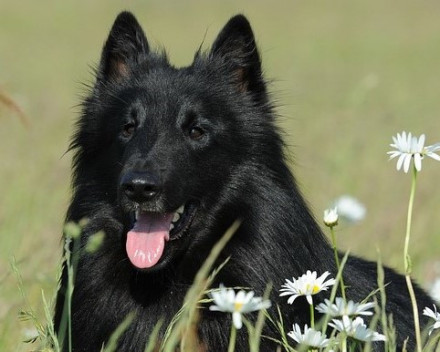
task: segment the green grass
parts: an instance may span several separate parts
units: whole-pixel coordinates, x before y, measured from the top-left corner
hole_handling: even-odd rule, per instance
[[[0,105],[0,164],[0,184],[2,192],[0,203],[0,351],[24,351],[30,348],[20,343],[29,324],[19,322],[16,316],[24,304],[8,262],[15,255],[30,302],[42,317],[41,288],[50,298],[55,288],[57,269],[61,256],[61,228],[69,197],[70,154],[64,155],[78,110],[77,105],[84,90],[79,82],[91,82],[90,66],[98,61],[101,47],[117,11],[129,9],[136,13],[151,43],[167,48],[172,62],[178,65],[188,64],[201,42],[207,47],[229,17],[238,12],[244,12],[251,21],[259,43],[267,77],[274,80],[270,87],[280,105],[280,123],[286,131],[286,140],[294,156],[292,166],[303,191],[319,220],[331,199],[344,193],[353,194],[368,207],[367,219],[361,224],[337,229],[338,244],[354,253],[374,259],[379,246],[385,264],[391,265],[403,271],[402,253],[406,211],[410,184],[409,176],[395,172],[395,162],[388,162],[386,154],[392,135],[405,129],[417,134],[427,133],[427,144],[440,141],[439,116],[440,38],[439,3],[432,1],[423,2],[401,1],[398,5],[390,1],[248,1],[205,2],[201,1],[62,1],[28,1],[0,2],[0,87],[17,102],[30,121],[30,128],[26,128],[14,112]],[[440,193],[437,189],[440,167],[434,161],[426,160],[418,181],[410,252],[414,263],[415,276],[425,285],[431,280],[440,245],[440,226],[436,223]]]

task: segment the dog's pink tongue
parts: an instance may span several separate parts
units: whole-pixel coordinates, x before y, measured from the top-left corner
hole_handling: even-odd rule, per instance
[[[169,238],[169,230],[173,214],[159,214],[143,212],[140,212],[132,230],[127,233],[126,249],[128,257],[133,265],[141,269],[153,267],[160,259],[163,253],[165,243]]]

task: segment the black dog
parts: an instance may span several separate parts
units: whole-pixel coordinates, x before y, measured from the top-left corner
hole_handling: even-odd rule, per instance
[[[261,63],[251,28],[245,17],[238,15],[226,24],[208,53],[197,52],[191,66],[178,69],[169,64],[166,56],[151,51],[144,33],[132,14],[124,12],[117,17],[103,50],[95,84],[83,107],[71,147],[74,151],[73,197],[66,220],[90,219],[82,235],[83,246],[91,234],[103,229],[106,235],[103,245],[95,254],[82,254],[78,266],[72,303],[73,351],[98,351],[117,327],[131,311],[136,314],[134,321],[120,339],[118,351],[142,351],[153,328],[161,317],[168,323],[180,308],[185,294],[201,264],[214,244],[237,218],[243,219],[241,226],[223,252],[222,258],[232,258],[218,275],[216,285],[252,287],[260,296],[270,281],[275,285],[271,300],[280,306],[287,329],[294,323],[309,323],[309,307],[304,299],[299,298],[290,306],[278,291],[285,279],[300,276],[308,270],[315,270],[320,274],[328,270],[335,276],[333,252],[305,203],[286,164],[281,137],[275,124],[275,115],[262,74]],[[386,268],[388,314],[392,312],[397,329],[399,347],[408,336],[410,348],[414,346],[412,313],[404,277]],[[349,299],[361,301],[376,288],[376,264],[351,256],[343,273]],[[199,330],[200,340],[208,351],[226,351],[230,323],[230,315],[202,309]],[[56,309],[55,326],[59,331],[67,278],[64,271]],[[416,287],[420,311],[433,302],[423,291]],[[244,329],[238,334],[237,351],[248,351]],[[264,338],[261,343],[261,351],[275,351],[274,344]],[[279,333],[268,322],[265,333],[279,339]]]

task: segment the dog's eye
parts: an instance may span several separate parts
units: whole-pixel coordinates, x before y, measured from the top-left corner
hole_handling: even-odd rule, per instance
[[[127,123],[123,126],[122,135],[127,138],[131,137],[135,131],[136,130],[136,126],[135,123],[131,122],[130,122],[128,123]]]
[[[199,127],[195,126],[194,126],[190,128],[189,133],[189,137],[194,140],[197,140],[201,138],[204,134],[205,133],[203,129]]]

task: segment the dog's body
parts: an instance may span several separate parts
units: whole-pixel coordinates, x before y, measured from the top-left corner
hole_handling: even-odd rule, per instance
[[[146,38],[134,16],[123,12],[116,20],[104,48],[93,91],[84,103],[84,111],[72,144],[74,151],[74,193],[66,220],[90,219],[81,238],[83,246],[91,234],[104,230],[106,237],[97,253],[81,255],[77,271],[72,303],[72,327],[74,351],[98,351],[128,314],[135,312],[134,321],[120,339],[118,351],[143,351],[149,335],[161,317],[167,325],[180,308],[185,294],[194,277],[213,245],[238,217],[242,220],[241,226],[223,252],[219,262],[230,256],[230,260],[215,279],[226,286],[252,287],[260,296],[270,281],[274,284],[273,307],[280,304],[287,330],[295,322],[302,324],[309,323],[309,307],[304,299],[298,298],[293,305],[287,305],[285,297],[278,297],[278,290],[285,279],[300,276],[308,270],[335,272],[333,252],[304,201],[285,162],[282,140],[274,124],[274,113],[261,72],[260,59],[249,23],[242,15],[232,18],[220,33],[208,54],[197,53],[192,65],[181,69],[172,68],[165,56],[151,52]],[[410,303],[404,278],[389,269],[385,269],[388,313],[392,313],[397,327],[399,346],[408,335],[410,347],[415,345]],[[360,302],[376,288],[376,264],[352,257],[345,266],[344,277],[348,298]],[[202,309],[199,336],[207,351],[225,351],[228,344],[230,315]],[[58,330],[63,309],[67,276],[64,272],[56,309],[55,324]],[[416,287],[420,310],[433,303],[424,292]],[[238,333],[237,351],[248,351],[245,332]],[[275,351],[273,343],[263,338],[261,351]],[[280,338],[275,328],[267,323],[265,334]]]

